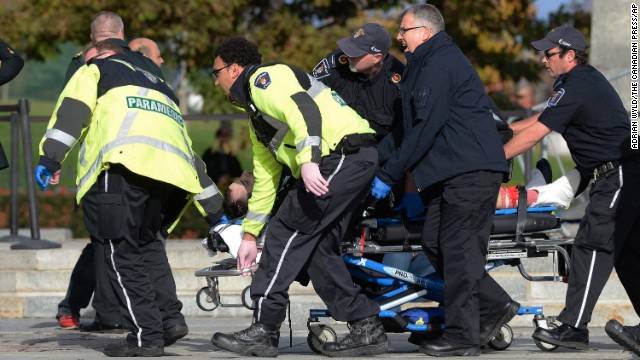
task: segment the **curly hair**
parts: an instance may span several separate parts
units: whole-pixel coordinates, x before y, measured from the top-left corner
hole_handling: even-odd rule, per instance
[[[230,38],[224,41],[214,50],[213,54],[214,58],[219,57],[226,64],[230,64],[235,63],[243,67],[252,64],[259,64],[262,62],[260,53],[256,44],[242,37],[239,36]]]

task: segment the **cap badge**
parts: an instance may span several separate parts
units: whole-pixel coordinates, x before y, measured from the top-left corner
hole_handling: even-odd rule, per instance
[[[359,37],[365,35],[365,33],[363,29],[362,28],[358,29],[354,34],[353,37],[354,39]]]
[[[571,45],[572,44],[565,41],[562,38],[558,40],[558,43],[564,46],[570,47]]]

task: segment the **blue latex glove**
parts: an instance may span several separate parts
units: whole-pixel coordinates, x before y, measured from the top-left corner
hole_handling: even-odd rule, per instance
[[[35,180],[38,185],[43,191],[47,189],[48,186],[51,179],[51,177],[54,173],[55,171],[49,169],[42,165],[38,165],[35,170]]]
[[[388,196],[391,190],[391,186],[386,184],[383,182],[376,176],[373,181],[372,184],[371,193],[375,198],[379,200],[384,198]]]
[[[413,192],[405,192],[403,195],[401,200],[397,207],[392,210],[399,211],[405,209],[408,218],[415,218],[419,217],[423,214],[424,210],[424,206],[421,199],[419,193]]]

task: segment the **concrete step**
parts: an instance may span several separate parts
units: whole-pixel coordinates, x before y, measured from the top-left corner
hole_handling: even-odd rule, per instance
[[[64,297],[71,272],[76,261],[88,240],[69,240],[61,239],[62,248],[46,250],[9,250],[10,243],[0,243],[0,318],[20,318],[24,317],[53,318],[56,314],[58,302]],[[211,259],[198,240],[170,240],[167,244],[167,253],[174,275],[179,296],[184,305],[183,312],[186,316],[199,316],[222,317],[250,316],[251,311],[243,307],[219,307],[210,313],[197,308],[195,296],[198,290],[207,285],[206,278],[193,276],[195,271],[210,266],[212,262],[226,258],[227,254],[219,254]],[[491,271],[492,275],[514,299],[527,306],[542,305],[547,315],[557,315],[563,309],[566,284],[559,282],[530,282],[523,278],[516,267],[502,266]],[[603,291],[593,316],[592,325],[603,326],[610,317],[622,320],[626,323],[635,323],[639,321],[615,272]],[[292,319],[296,324],[307,320],[309,308],[325,309],[311,286],[303,287],[296,283],[290,287]],[[251,277],[219,277],[219,287],[223,304],[241,304],[240,293],[250,283]],[[526,270],[531,275],[550,275],[554,267],[554,258],[522,259]],[[529,326],[532,316],[522,316],[514,319],[515,326]],[[91,319],[95,311],[90,307],[82,312],[83,317]]]

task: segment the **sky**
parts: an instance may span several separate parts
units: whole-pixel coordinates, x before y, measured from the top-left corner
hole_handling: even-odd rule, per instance
[[[562,5],[566,5],[570,4],[573,0],[536,0],[535,3],[538,9],[537,18],[543,20],[547,19],[549,13],[555,11]],[[589,0],[579,0],[576,2],[583,4],[589,2]]]

